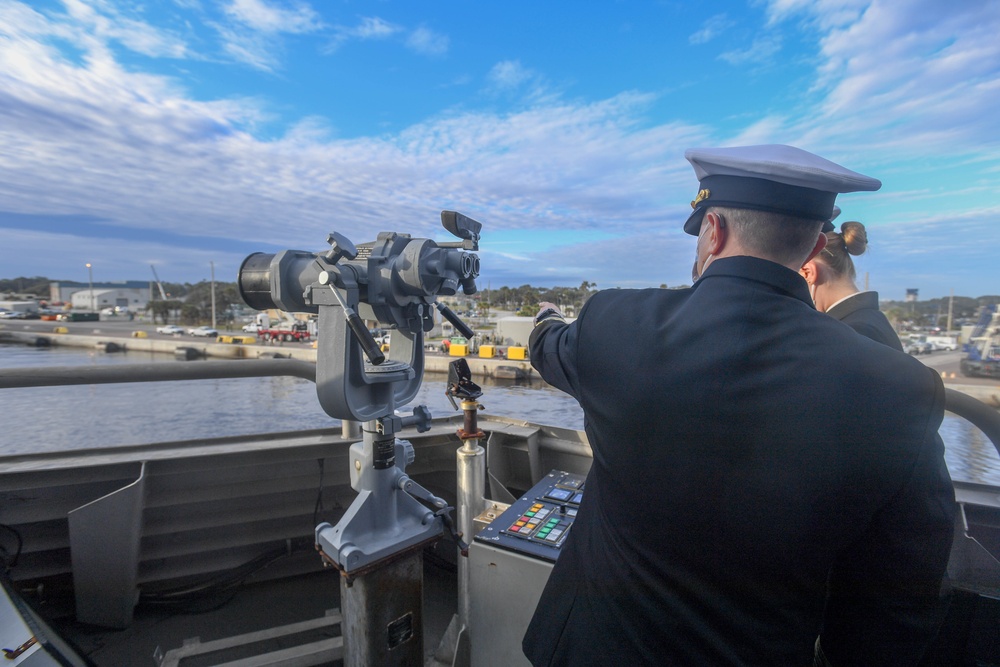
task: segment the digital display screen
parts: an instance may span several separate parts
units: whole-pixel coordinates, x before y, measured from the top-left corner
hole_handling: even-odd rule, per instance
[[[573,491],[567,490],[568,489],[552,488],[545,496],[559,501],[566,501],[573,495]]]

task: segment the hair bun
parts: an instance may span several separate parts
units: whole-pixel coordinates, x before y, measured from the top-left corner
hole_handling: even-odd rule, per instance
[[[866,230],[862,223],[855,221],[846,221],[841,226],[841,234],[846,248],[849,253],[856,256],[862,254],[866,251],[868,242]]]

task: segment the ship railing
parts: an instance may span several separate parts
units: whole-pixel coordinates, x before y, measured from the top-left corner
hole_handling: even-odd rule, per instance
[[[349,446],[361,437],[357,423],[342,422],[341,427],[0,456],[0,524],[13,528],[24,540],[12,578],[23,583],[44,582],[54,588],[71,580],[79,621],[110,628],[130,625],[137,598],[170,582],[191,582],[239,568],[267,553],[286,551],[290,557],[268,568],[267,577],[287,576],[322,567],[312,547],[317,505],[326,504],[320,519],[335,522],[356,495],[350,485]],[[529,488],[552,467],[586,473],[593,455],[584,435],[578,431],[483,415],[480,422],[490,438],[488,488],[492,498],[506,502]],[[315,381],[315,364],[292,359],[241,360],[0,369],[0,389],[284,376]],[[430,432],[406,431],[400,434],[414,445],[418,455],[406,472],[440,497],[455,499],[456,459],[462,415],[434,418]],[[441,541],[433,547],[436,556],[455,562],[452,543]]]

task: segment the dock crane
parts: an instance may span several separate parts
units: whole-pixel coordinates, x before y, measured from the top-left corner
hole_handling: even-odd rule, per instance
[[[960,362],[961,371],[965,376],[974,377],[1000,378],[1000,314],[997,310],[997,304],[990,304],[982,308],[980,320],[976,325],[964,347],[966,355]]]
[[[165,301],[167,300],[167,296],[155,270],[155,266],[151,264],[151,268],[154,279],[158,288],[161,299]]]

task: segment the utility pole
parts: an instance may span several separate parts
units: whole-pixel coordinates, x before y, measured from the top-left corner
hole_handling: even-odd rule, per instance
[[[92,267],[91,263],[86,263],[86,267],[88,270],[89,283],[90,301],[90,311],[96,311],[94,296],[93,285],[92,271]]]
[[[214,261],[210,261],[211,273],[211,295],[212,327],[216,328],[216,304],[215,289],[214,266]]]
[[[949,298],[949,305],[947,323],[947,328],[946,333],[950,334],[952,327],[953,303],[954,289],[952,289]]]

